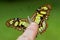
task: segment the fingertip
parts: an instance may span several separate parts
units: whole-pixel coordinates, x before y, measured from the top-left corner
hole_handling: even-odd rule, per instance
[[[30,25],[31,26],[35,28],[37,27],[38,29],[38,24],[34,22],[31,22]]]
[[[20,36],[19,37],[17,40],[21,40],[24,39],[24,40],[28,39],[29,40],[29,39],[34,40],[37,34],[38,30],[38,24],[34,23],[36,22],[31,22],[30,24],[23,34]]]

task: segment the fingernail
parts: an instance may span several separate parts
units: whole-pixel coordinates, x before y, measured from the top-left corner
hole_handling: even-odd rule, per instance
[[[28,19],[29,23],[32,23],[32,21],[30,17],[28,15]]]

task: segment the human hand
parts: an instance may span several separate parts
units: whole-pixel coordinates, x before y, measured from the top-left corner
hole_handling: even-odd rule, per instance
[[[28,26],[23,34],[16,39],[19,40],[34,40],[37,34],[38,30],[38,24],[37,24],[34,22],[30,22],[30,25]]]

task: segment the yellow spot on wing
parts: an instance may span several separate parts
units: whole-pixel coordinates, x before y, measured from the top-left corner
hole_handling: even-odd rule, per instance
[[[39,30],[39,32],[42,32],[43,31],[43,27],[40,27]]]
[[[46,26],[46,22],[44,20],[42,24],[43,24],[43,28],[44,30]]]
[[[16,21],[14,25],[15,26],[17,26],[18,25],[18,21]]]
[[[41,27],[40,28],[43,32],[43,27]]]
[[[22,22],[23,21],[19,20],[20,21],[19,26],[21,26]]]
[[[28,27],[28,23],[24,21],[22,21],[20,20],[19,26],[24,25],[26,27]]]
[[[26,27],[28,27],[28,23],[27,22],[23,22],[22,26],[23,25]]]
[[[8,23],[13,24],[13,21],[15,20],[12,20]]]
[[[46,14],[46,12],[44,11],[40,11],[41,14]]]
[[[35,21],[38,25],[40,22],[40,17],[44,15],[40,15],[38,12],[37,15],[35,19]]]
[[[43,32],[42,31],[39,27],[39,32]]]
[[[42,17],[44,16],[38,13],[37,14],[38,17]]]
[[[48,10],[49,9],[45,6],[40,9]]]

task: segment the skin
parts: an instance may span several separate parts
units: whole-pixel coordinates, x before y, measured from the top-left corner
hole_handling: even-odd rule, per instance
[[[34,23],[36,22],[31,22],[29,26],[28,26],[23,34],[16,39],[19,40],[35,40],[36,34],[37,36],[38,28],[38,24]]]

